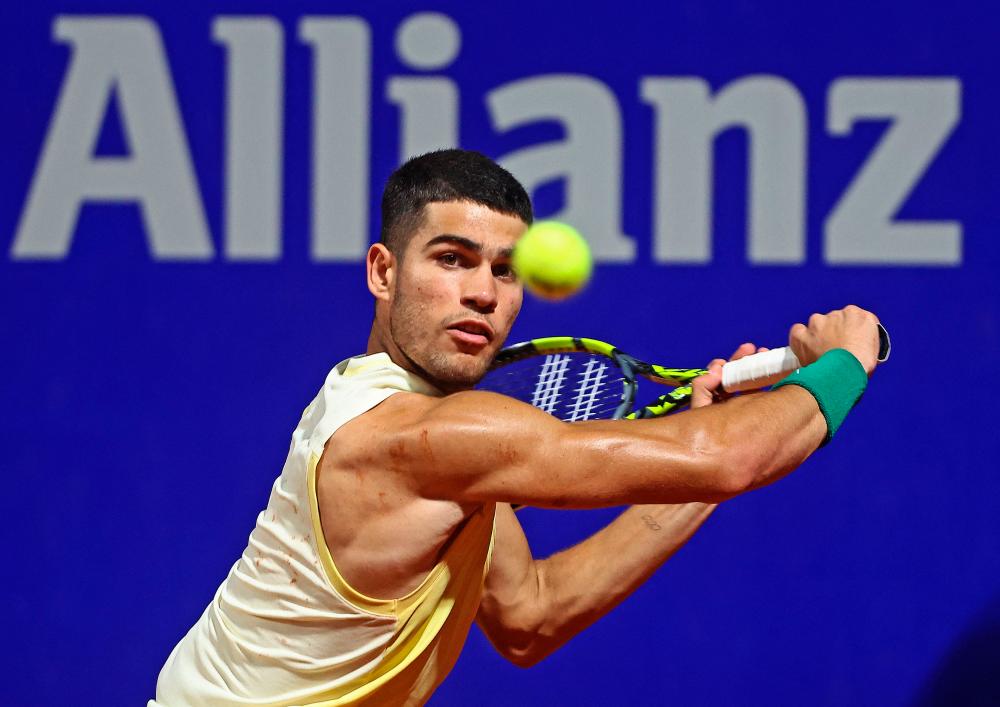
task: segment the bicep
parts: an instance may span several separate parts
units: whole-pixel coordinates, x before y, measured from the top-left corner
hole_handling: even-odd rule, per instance
[[[484,589],[484,600],[503,602],[508,601],[511,595],[523,592],[525,588],[536,582],[534,558],[525,534],[515,512],[509,504],[499,503],[496,507],[496,526],[493,551]]]
[[[387,461],[409,476],[421,495],[470,503],[504,502],[513,503],[536,502],[560,485],[544,478],[545,460],[553,450],[561,446],[565,424],[532,406],[502,395],[477,391],[453,394],[437,400],[399,424],[384,446]]]
[[[477,623],[497,649],[504,655],[515,652],[519,646],[530,644],[541,612],[541,595],[536,564],[526,537],[518,519],[509,504],[497,504],[496,519],[496,533],[491,561],[477,618]]]

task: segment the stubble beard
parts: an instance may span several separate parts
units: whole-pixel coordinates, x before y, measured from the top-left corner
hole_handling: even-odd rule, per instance
[[[489,359],[455,353],[447,353],[435,348],[434,341],[437,332],[429,332],[419,324],[427,320],[424,306],[411,297],[399,296],[392,303],[390,311],[389,332],[393,342],[414,372],[439,389],[447,393],[473,388],[485,374],[489,364]],[[444,329],[446,322],[440,322],[433,325],[435,329]]]

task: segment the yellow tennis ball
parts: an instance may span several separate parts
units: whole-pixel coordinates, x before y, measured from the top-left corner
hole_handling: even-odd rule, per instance
[[[543,298],[553,300],[563,299],[579,291],[589,281],[593,266],[591,253],[587,242],[572,226],[556,221],[540,221],[530,226],[517,242],[513,255],[513,267],[518,276],[532,293]]]

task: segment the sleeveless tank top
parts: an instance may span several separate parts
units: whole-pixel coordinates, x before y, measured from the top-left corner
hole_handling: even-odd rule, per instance
[[[422,705],[455,664],[478,608],[493,545],[495,505],[479,508],[464,522],[439,562],[416,589],[399,599],[374,599],[354,590],[340,575],[325,542],[320,523],[316,493],[316,467],[327,441],[342,425],[400,391],[441,396],[438,390],[393,363],[385,353],[344,360],[331,371],[321,391],[305,411],[293,435],[288,458],[242,554],[196,624],[172,651],[159,675],[153,707],[320,705],[330,707],[352,705]]]

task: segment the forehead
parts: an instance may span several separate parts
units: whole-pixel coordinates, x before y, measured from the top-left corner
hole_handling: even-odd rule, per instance
[[[474,241],[482,246],[484,252],[511,248],[528,226],[518,217],[497,212],[484,205],[472,202],[453,201],[429,203],[425,206],[423,222],[411,241],[411,245],[420,248],[439,236],[445,234],[458,236]]]

